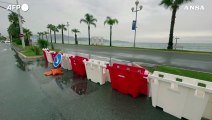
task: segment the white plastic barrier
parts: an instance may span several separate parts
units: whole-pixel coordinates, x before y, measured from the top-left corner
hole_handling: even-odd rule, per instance
[[[46,52],[50,50],[47,48],[43,48],[42,50],[43,52],[44,58],[47,62],[47,54],[46,56],[47,53]]]
[[[72,70],[71,61],[69,58],[70,56],[74,56],[73,55],[64,53],[62,57],[62,59],[61,64],[62,68],[70,70]]]
[[[200,80],[181,76],[165,73],[156,71],[151,75],[149,76],[150,84],[151,84],[152,100],[152,104],[155,108],[157,106],[163,108],[164,111],[179,118],[184,118],[192,120],[200,120],[203,115],[204,110],[205,111],[207,103],[208,103],[209,97],[212,93],[212,83],[210,82]],[[210,108],[210,112],[212,108],[212,107]]]
[[[208,102],[205,110],[203,114],[203,117],[208,119],[211,120],[212,120],[212,94],[210,94]]]
[[[51,53],[55,51],[46,51],[47,60],[49,63],[53,63],[53,59]]]
[[[87,77],[87,79],[92,79],[90,80],[96,83],[100,83],[100,85],[103,85],[106,81],[110,81],[109,72],[106,68],[106,64],[108,64],[108,62],[98,60],[90,59],[88,60],[90,61],[83,61],[85,65]]]

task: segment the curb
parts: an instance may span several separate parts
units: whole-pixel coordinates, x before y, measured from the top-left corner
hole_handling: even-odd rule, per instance
[[[13,46],[11,46],[13,50],[17,53],[20,58],[25,58],[23,59],[31,60],[42,59],[44,57],[42,56],[29,56],[29,57],[25,55],[19,51],[12,45]]]
[[[44,57],[42,56],[32,56],[28,57],[23,54],[24,53],[18,52],[17,52],[20,56],[21,57],[22,57],[26,59],[39,59]]]

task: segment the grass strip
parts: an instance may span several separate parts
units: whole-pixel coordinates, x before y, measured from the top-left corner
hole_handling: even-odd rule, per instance
[[[153,68],[146,68],[151,72],[157,71],[164,72],[177,75],[188,77],[202,80],[212,82],[212,74],[208,73],[201,72],[197,71],[193,71],[180,68],[165,66],[157,66]]]

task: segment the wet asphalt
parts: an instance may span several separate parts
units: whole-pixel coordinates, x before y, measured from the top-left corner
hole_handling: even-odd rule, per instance
[[[78,53],[88,54],[91,58],[95,56],[99,56],[123,60],[131,62],[143,62],[153,64],[165,65],[183,68],[185,69],[194,70],[212,73],[212,54],[203,54],[192,52],[194,53],[174,52],[169,52],[150,50],[146,49],[142,50],[136,50],[125,48],[117,48],[111,47],[113,48],[107,47],[94,47],[79,45],[81,46],[72,45],[64,44],[66,45],[58,44],[54,44],[54,47],[57,48],[64,50],[64,51],[69,53],[74,52],[80,54]]]
[[[177,120],[177,118],[166,113],[159,109],[152,107],[151,103],[151,99],[142,95],[137,98],[133,98],[128,95],[124,95],[116,91],[112,90],[109,83],[101,86],[86,79],[75,75],[71,71],[65,70],[63,75],[45,77],[43,73],[51,69],[53,65],[47,64],[44,60],[39,60],[24,62],[11,50],[9,45],[0,44],[0,112],[0,119],[3,120],[157,120]]]

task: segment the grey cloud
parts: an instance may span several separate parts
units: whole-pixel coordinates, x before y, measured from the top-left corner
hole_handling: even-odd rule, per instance
[[[22,3],[26,3],[29,4],[30,10],[27,12],[21,12],[26,21],[24,24],[24,26],[31,29],[34,34],[35,34],[39,31],[47,30],[46,25],[50,23],[55,24],[65,24],[68,20],[70,23],[70,28],[78,28],[81,32],[80,37],[87,37],[87,26],[84,24],[80,24],[79,20],[84,17],[84,13],[90,13],[94,15],[98,20],[97,25],[97,29],[92,27],[91,32],[91,36],[101,36],[105,38],[105,39],[109,39],[109,27],[102,24],[107,16],[115,17],[119,20],[119,24],[113,27],[113,39],[116,40],[133,41],[133,37],[134,33],[131,29],[131,25],[132,21],[135,17],[135,14],[131,12],[131,7],[134,7],[135,5],[133,0],[70,0],[61,0],[63,1],[55,0],[18,0]],[[177,13],[175,31],[175,35],[179,36],[182,42],[212,42],[212,15],[210,14],[212,2],[211,0],[196,0],[192,3],[186,4],[187,5],[203,5],[206,9],[203,11],[189,11],[184,9],[184,4]],[[171,10],[167,9],[167,11],[163,6],[159,6],[160,0],[140,0],[140,2],[143,6],[143,10],[138,13],[138,27],[137,42],[167,42],[168,40],[169,31],[171,15]],[[1,17],[0,22],[0,33],[7,34],[6,30],[9,24],[7,18],[8,12],[4,10],[0,9],[0,13]],[[8,0],[10,2],[14,2],[14,0]],[[5,2],[6,0],[0,0]]]

